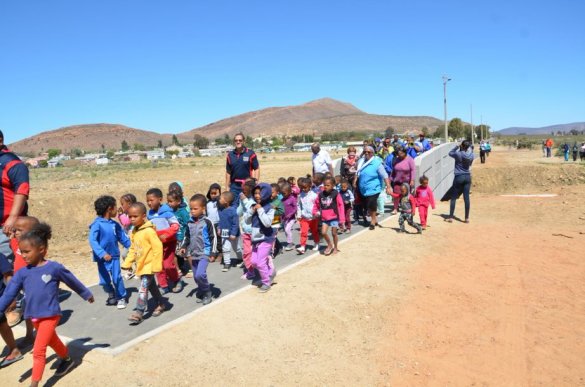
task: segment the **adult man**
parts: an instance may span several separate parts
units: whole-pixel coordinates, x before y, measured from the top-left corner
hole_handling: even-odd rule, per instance
[[[400,137],[396,134],[394,134],[392,139],[391,144],[395,149],[397,145],[404,146],[405,144],[405,142],[399,138]]]
[[[260,177],[260,169],[258,160],[254,151],[244,146],[244,142],[245,138],[243,133],[237,133],[234,137],[234,150],[227,153],[226,162],[225,187],[234,194],[234,202],[231,204],[235,207],[239,206],[240,195],[242,192],[242,186],[247,178],[252,177],[259,181]]]
[[[384,160],[388,155],[394,151],[394,147],[391,145],[391,141],[389,137],[387,137],[383,140],[381,148],[375,153],[380,157],[380,158]]]
[[[0,131],[0,167],[1,177],[0,208],[2,233],[0,231],[0,253],[4,254],[7,258],[11,259],[13,255],[9,245],[9,235],[12,232],[18,216],[25,215],[27,211],[27,201],[29,193],[29,174],[28,169],[22,161],[4,145],[4,137],[2,131]]]
[[[415,148],[416,148],[419,155],[431,149],[431,146],[429,141],[425,138],[425,135],[422,131],[420,134],[419,132],[419,137],[418,141],[415,142]]]
[[[332,160],[328,152],[321,149],[319,143],[313,143],[311,147],[313,154],[312,158],[313,168],[313,175],[316,173],[324,173],[330,172],[332,176],[334,175],[333,164]]]

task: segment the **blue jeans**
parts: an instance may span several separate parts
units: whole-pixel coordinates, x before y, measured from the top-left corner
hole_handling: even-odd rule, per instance
[[[470,205],[470,200],[471,174],[464,174],[462,175],[456,175],[454,179],[453,186],[452,194],[450,204],[450,217],[453,217],[455,209],[456,200],[462,193],[465,205],[465,219],[469,219]]]
[[[230,184],[230,190],[234,195],[234,200],[232,204],[232,207],[237,208],[239,204],[240,200],[240,195],[243,191],[242,188],[242,184],[241,184],[237,182],[234,182]]]

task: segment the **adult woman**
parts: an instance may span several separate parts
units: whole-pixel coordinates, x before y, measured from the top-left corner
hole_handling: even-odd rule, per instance
[[[465,206],[465,223],[469,223],[470,201],[471,173],[470,168],[474,159],[473,151],[470,147],[470,142],[466,140],[449,152],[449,156],[455,159],[454,179],[450,207],[450,212],[449,216],[446,220],[451,223],[454,215],[456,201],[459,195],[463,194]]]
[[[412,157],[408,156],[406,150],[401,146],[397,146],[395,152],[396,154],[391,176],[395,194],[396,193],[400,193],[402,183],[408,183],[411,188],[414,188],[414,181],[416,172],[415,167],[414,160]],[[392,214],[396,214],[398,207],[399,199],[394,197],[393,202],[394,205]]]
[[[346,179],[350,182],[353,182],[355,176],[357,171],[357,149],[353,146],[349,146],[347,150],[347,156],[342,159],[341,176]]]
[[[367,210],[371,219],[369,229],[374,230],[376,226],[381,227],[377,221],[377,200],[382,190],[384,181],[386,184],[386,190],[389,195],[390,189],[390,185],[389,178],[384,168],[382,161],[379,157],[374,156],[374,148],[370,146],[366,146],[364,150],[364,159],[360,162],[354,182],[354,187],[358,187],[359,191],[362,196],[363,204]]]

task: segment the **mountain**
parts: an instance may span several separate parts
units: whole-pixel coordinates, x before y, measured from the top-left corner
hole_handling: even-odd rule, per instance
[[[18,153],[31,153],[36,154],[47,151],[49,149],[60,149],[62,152],[67,153],[74,149],[81,149],[87,151],[101,151],[102,149],[120,149],[122,141],[126,141],[131,148],[135,144],[140,144],[148,146],[156,146],[161,139],[165,145],[171,144],[172,135],[168,134],[161,134],[154,132],[131,128],[123,125],[111,124],[105,124],[100,124],[75,125],[44,132],[9,145],[10,149]]]
[[[440,120],[426,116],[397,116],[368,114],[350,104],[329,98],[325,98],[294,106],[273,107],[241,114],[181,133],[176,134],[181,143],[192,143],[196,133],[212,140],[225,135],[231,136],[240,131],[252,137],[323,133],[345,131],[368,132],[376,131],[383,132],[389,125],[399,132],[416,131],[425,126],[432,130],[444,123]],[[97,151],[103,149],[120,149],[122,141],[126,141],[131,148],[135,143],[154,147],[160,140],[165,145],[171,144],[172,134],[163,134],[111,124],[86,124],[66,127],[41,133],[9,145],[15,152],[35,154],[52,149],[60,149],[64,152],[69,152],[74,149],[80,149],[86,151]]]
[[[500,130],[496,132],[505,135],[516,135],[520,134],[533,135],[550,135],[552,131],[555,133],[558,131],[564,132],[568,132],[573,129],[580,131],[585,130],[585,122],[575,122],[577,123],[561,124],[553,125],[542,127],[537,128],[525,127],[511,127]]]

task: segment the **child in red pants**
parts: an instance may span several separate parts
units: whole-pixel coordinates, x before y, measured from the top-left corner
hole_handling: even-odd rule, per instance
[[[25,305],[24,318],[31,319],[37,332],[33,349],[33,365],[31,381],[31,386],[38,386],[43,374],[46,362],[46,352],[47,346],[51,347],[61,359],[55,373],[57,377],[64,375],[76,365],[69,355],[67,347],[60,340],[56,331],[61,315],[58,296],[60,282],[63,282],[88,302],[93,303],[94,299],[92,294],[72,273],[59,263],[45,259],[48,249],[48,241],[51,237],[51,227],[43,222],[34,227],[20,238],[19,247],[22,255],[28,266],[16,272],[0,300],[0,313],[4,313],[22,288],[25,292],[27,301]]]
[[[314,204],[317,199],[317,193],[311,189],[312,181],[307,178],[300,178],[298,181],[301,191],[298,200],[297,212],[296,216],[300,224],[300,245],[297,249],[298,254],[304,254],[306,250],[306,244],[309,230],[310,230],[315,244],[313,250],[318,252],[320,237],[318,226],[319,220],[313,213]]]
[[[426,231],[427,223],[428,208],[430,205],[434,211],[435,207],[435,202],[433,192],[429,185],[428,187],[429,179],[423,175],[419,180],[420,185],[416,189],[415,193],[415,197],[419,211],[419,213],[422,229]]]

